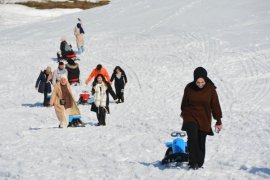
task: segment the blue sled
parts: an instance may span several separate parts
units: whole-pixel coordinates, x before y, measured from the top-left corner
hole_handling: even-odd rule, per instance
[[[74,120],[81,119],[81,116],[79,115],[73,115],[69,116],[69,123],[70,123]]]
[[[79,115],[70,115],[68,119],[69,123],[68,127],[85,127],[84,123],[81,121],[81,116]]]
[[[181,132],[174,132],[170,134],[172,135],[170,136],[174,137],[178,137],[171,142],[166,142],[165,144],[168,149],[167,150],[165,154],[165,156],[161,162],[162,164],[166,164],[176,162],[188,162],[188,161],[187,142],[182,139],[181,137],[185,137],[186,136],[185,133]]]

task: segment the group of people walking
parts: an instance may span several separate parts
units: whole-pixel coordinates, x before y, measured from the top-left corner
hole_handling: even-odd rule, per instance
[[[215,85],[207,75],[207,71],[202,67],[199,67],[194,70],[194,80],[185,86],[181,106],[181,116],[183,119],[182,130],[186,131],[188,138],[188,144],[189,164],[190,168],[195,170],[203,166],[205,157],[205,151],[206,135],[213,135],[213,131],[211,127],[212,117],[216,120],[215,129],[217,133],[222,129],[222,113]],[[47,67],[44,71],[41,71],[37,79],[35,88],[40,92],[44,94],[43,106],[54,106],[57,117],[60,122],[59,128],[64,128],[68,126],[68,117],[71,115],[80,115],[80,111],[76,103],[76,101],[72,93],[72,89],[70,85],[80,83],[80,71],[78,63],[75,63],[72,59],[68,59],[66,65],[60,61],[58,67],[53,73],[51,68]],[[106,125],[106,114],[110,114],[109,103],[109,95],[111,95],[116,103],[124,103],[124,89],[127,82],[127,78],[124,70],[117,65],[110,76],[107,70],[99,63],[92,71],[84,83],[87,85],[93,80],[91,92],[94,97],[94,101],[91,106],[91,111],[95,112],[98,120],[97,126]],[[84,42],[83,37],[84,31],[80,19],[79,22],[75,28],[74,33],[76,37],[78,50],[78,54],[84,53]],[[61,42],[60,48],[62,52],[62,57],[72,50],[65,40]],[[114,80],[115,93],[111,85]],[[52,92],[50,99],[48,98],[48,94]],[[54,85],[53,92],[51,85],[52,83]]]
[[[39,76],[36,82],[36,88],[39,92],[44,94],[44,98],[43,103],[44,106],[54,106],[58,119],[60,123],[59,127],[67,127],[68,123],[68,117],[71,115],[80,115],[80,112],[77,106],[75,99],[72,94],[72,90],[71,85],[80,83],[80,72],[78,63],[75,63],[72,59],[68,59],[66,66],[64,62],[60,62],[56,70],[52,73],[51,67],[47,67],[44,71],[41,71]],[[112,96],[116,103],[124,103],[124,89],[127,82],[127,78],[125,73],[121,67],[116,66],[111,76],[109,75],[107,70],[99,63],[92,71],[89,76],[85,82],[86,85],[88,85],[90,81],[94,80],[92,84],[91,92],[94,97],[94,104],[93,102],[90,110],[96,112],[97,116],[98,122],[97,126],[106,125],[105,121],[106,115],[110,113],[109,104],[109,94]],[[111,83],[114,82],[116,93],[114,91],[111,86]],[[51,96],[49,99],[48,94],[52,92]],[[54,87],[54,90],[52,91],[51,83]]]
[[[125,72],[118,66],[117,65],[110,79],[110,77],[106,69],[100,64],[98,64],[95,69],[94,68],[85,82],[86,86],[94,77],[94,81],[92,85],[92,91],[91,91],[94,96],[94,103],[92,103],[91,110],[92,111],[96,112],[98,122],[97,126],[104,125],[106,125],[105,121],[106,115],[110,113],[109,104],[109,94],[112,96],[116,103],[123,103],[124,101],[124,89],[127,82],[127,78]],[[111,83],[114,81],[116,93],[112,90]],[[116,75],[115,74],[116,69],[117,71]],[[114,78],[113,77],[116,76],[118,77]]]

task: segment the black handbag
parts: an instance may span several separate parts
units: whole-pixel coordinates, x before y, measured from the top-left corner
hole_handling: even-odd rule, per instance
[[[65,105],[66,103],[65,99],[60,99],[60,105]]]

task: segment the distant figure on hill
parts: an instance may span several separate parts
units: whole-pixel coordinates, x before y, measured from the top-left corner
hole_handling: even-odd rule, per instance
[[[78,18],[79,21],[76,26],[74,30],[74,34],[76,38],[77,46],[78,50],[78,54],[80,54],[84,52],[84,39],[83,34],[85,33],[82,27],[82,23],[80,19]]]

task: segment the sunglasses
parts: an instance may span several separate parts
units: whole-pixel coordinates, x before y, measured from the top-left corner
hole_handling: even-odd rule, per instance
[[[185,132],[175,131],[171,133],[171,136],[174,137],[185,137],[186,135],[186,133]]]

